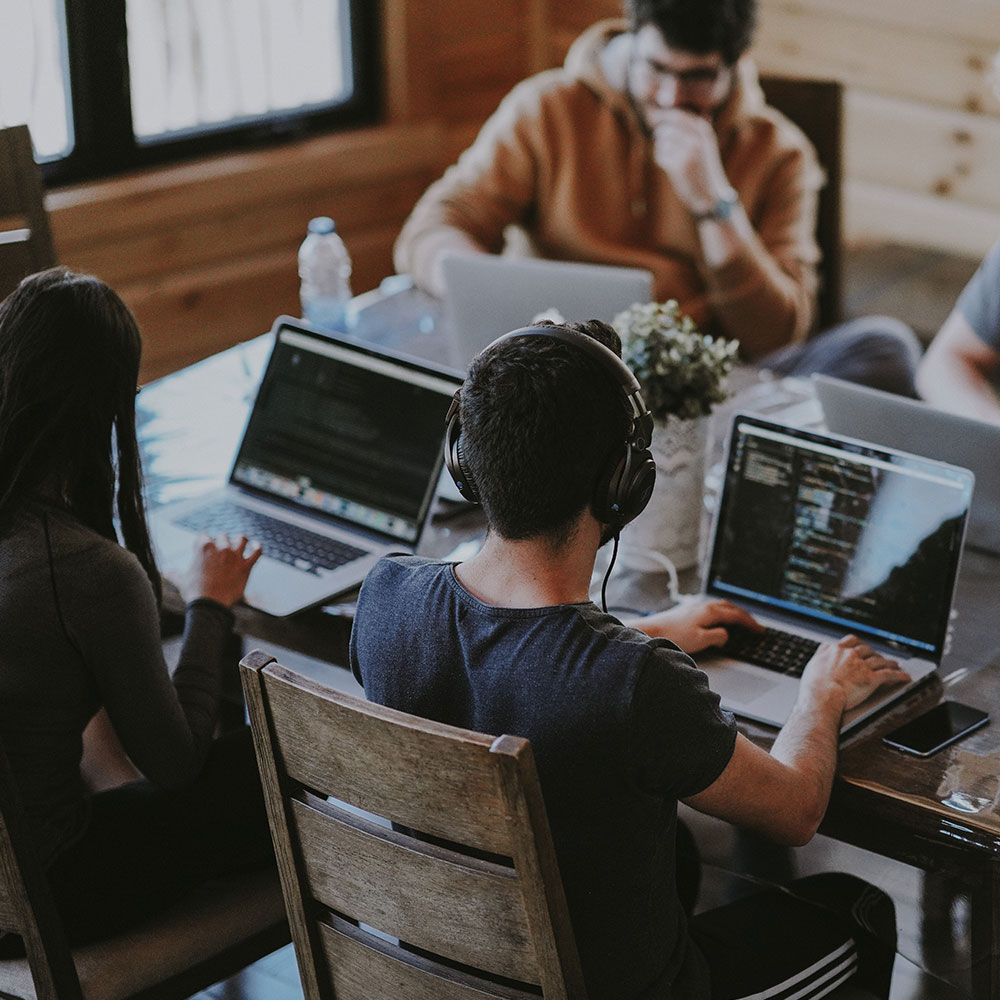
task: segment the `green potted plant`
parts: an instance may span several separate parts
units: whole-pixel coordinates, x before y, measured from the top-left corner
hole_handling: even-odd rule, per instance
[[[657,466],[657,482],[648,508],[622,535],[622,558],[641,569],[663,564],[669,569],[683,569],[697,564],[709,417],[712,407],[726,398],[726,381],[738,360],[739,341],[700,333],[691,318],[680,312],[676,300],[636,304],[615,316],[613,324],[622,340],[622,357],[638,379],[645,402],[655,420],[651,451]]]
[[[714,404],[726,398],[726,380],[737,361],[739,340],[714,337],[700,332],[690,317],[681,313],[675,299],[662,303],[635,304],[617,315],[612,322],[622,340],[622,357],[639,381],[645,402],[656,421],[666,423],[671,416],[681,420],[692,420],[709,415]]]

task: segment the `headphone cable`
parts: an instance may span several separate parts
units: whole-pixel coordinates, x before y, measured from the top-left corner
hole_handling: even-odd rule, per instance
[[[614,538],[614,544],[611,558],[603,580],[601,591],[602,609],[606,615],[608,611],[606,592],[609,579],[617,557],[618,552],[620,532],[616,531]]]

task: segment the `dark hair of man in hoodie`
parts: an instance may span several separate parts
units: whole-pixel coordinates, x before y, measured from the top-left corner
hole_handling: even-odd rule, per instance
[[[625,0],[625,12],[631,31],[636,31],[648,24],[654,24],[670,47],[698,54],[720,52],[726,64],[733,65],[750,46],[756,24],[757,0]]]

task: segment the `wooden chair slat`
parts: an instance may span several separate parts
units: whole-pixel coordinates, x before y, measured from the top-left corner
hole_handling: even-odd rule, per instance
[[[334,786],[344,793],[336,796],[395,823],[495,854],[511,855],[506,822],[506,806],[490,754],[491,739],[470,732],[459,738],[437,734],[433,725],[425,732],[416,733],[404,726],[389,730],[381,722],[403,714],[346,696],[333,701],[321,686],[304,678],[301,685],[288,680],[294,675],[275,664],[265,671],[269,708],[276,736],[276,748],[289,778],[326,795]],[[437,793],[433,796],[424,795],[424,785],[433,781]],[[432,774],[425,764],[429,758],[435,760]],[[364,705],[365,712],[353,710]]]
[[[12,875],[3,870],[3,862],[0,858],[0,931],[12,932],[16,933],[20,924],[18,907],[9,890]]]
[[[525,982],[534,982],[538,965],[525,911],[523,893],[513,869],[469,858],[415,840],[411,837],[346,815],[342,820],[296,800],[292,805],[295,832],[304,854],[306,877],[311,895],[323,905],[435,954],[444,954],[454,961]],[[397,889],[391,896],[380,890],[387,880],[395,881]],[[351,858],[350,866],[344,866],[343,858]]]
[[[45,876],[33,849],[33,840],[5,750],[0,747],[0,895],[5,900],[4,928],[22,937],[38,1000],[82,1000],[82,991]]]
[[[341,920],[320,924],[321,947],[330,970],[335,1000],[369,1000],[373,997],[405,997],[410,1000],[537,1000],[538,994],[505,984],[485,982],[479,978],[429,960],[389,942],[385,942]]]

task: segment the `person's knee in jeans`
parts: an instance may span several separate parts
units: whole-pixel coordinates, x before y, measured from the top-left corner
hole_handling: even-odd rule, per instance
[[[910,328],[898,319],[886,316],[866,316],[849,321],[817,335],[804,343],[788,346],[760,360],[757,365],[780,377],[795,376],[804,377],[818,373],[909,397],[916,397],[915,374],[922,352],[920,342]]]

